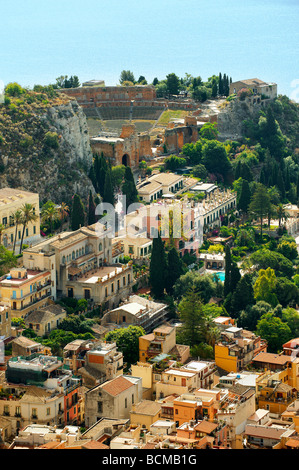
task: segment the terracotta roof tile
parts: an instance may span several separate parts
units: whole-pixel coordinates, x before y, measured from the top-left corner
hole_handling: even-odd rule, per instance
[[[113,396],[116,396],[133,386],[134,384],[122,376],[120,376],[110,381],[103,384],[102,387],[106,392]]]

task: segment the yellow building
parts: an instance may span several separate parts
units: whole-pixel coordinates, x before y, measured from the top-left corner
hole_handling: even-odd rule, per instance
[[[11,313],[12,317],[20,317],[24,318],[28,313],[47,304],[48,300],[53,297],[51,277],[51,272],[49,271],[30,270],[22,267],[17,267],[10,270],[9,274],[4,277],[0,282],[0,299],[11,304]]]
[[[294,392],[294,389],[289,385],[277,380],[269,380],[268,384],[261,390],[258,399],[258,408],[269,410],[271,413],[280,415],[285,412],[289,405],[294,402],[294,401],[297,396],[297,392]]]
[[[258,336],[251,332],[235,326],[232,326],[221,332],[221,339],[215,346],[215,360],[216,366],[228,372],[239,372],[257,356],[262,351],[266,350],[267,346],[266,342],[264,341]]]
[[[130,421],[132,425],[138,425],[144,428],[149,429],[152,424],[160,418],[161,412],[161,404],[150,400],[143,400],[137,404],[133,404],[130,414]]]
[[[2,244],[8,248],[12,248],[14,243],[15,237],[16,235],[16,242],[17,246],[21,242],[23,226],[19,225],[17,228],[17,234],[16,230],[14,214],[24,206],[24,204],[28,203],[33,205],[35,213],[38,217],[36,221],[32,222],[29,222],[25,230],[23,244],[29,244],[37,241],[40,239],[39,194],[18,189],[8,188],[2,188],[0,191],[0,222],[5,228],[2,234]]]
[[[139,362],[146,362],[150,359],[160,354],[167,354],[175,347],[176,343],[176,328],[172,326],[162,325],[155,329],[154,329],[152,333],[139,337]]]
[[[4,339],[9,338],[11,335],[11,312],[9,304],[5,304],[1,303],[0,306],[0,338],[4,336]]]

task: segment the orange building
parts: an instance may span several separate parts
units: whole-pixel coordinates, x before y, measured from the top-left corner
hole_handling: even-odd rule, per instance
[[[220,391],[202,389],[198,389],[193,393],[188,394],[186,393],[173,400],[173,418],[180,427],[184,423],[194,420],[197,421],[206,417],[209,421],[213,421],[216,415],[221,397]]]

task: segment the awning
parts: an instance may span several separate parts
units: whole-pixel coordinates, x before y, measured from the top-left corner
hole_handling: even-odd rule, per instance
[[[81,273],[81,269],[76,267],[72,267],[72,266],[68,268],[68,274],[73,276],[74,275],[79,274]]]

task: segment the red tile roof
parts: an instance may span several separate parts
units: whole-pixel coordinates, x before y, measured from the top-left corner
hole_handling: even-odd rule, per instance
[[[108,393],[113,396],[116,396],[133,386],[133,383],[121,376],[118,377],[108,382],[103,384],[102,389],[106,391]]]

